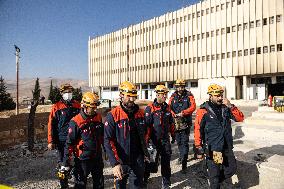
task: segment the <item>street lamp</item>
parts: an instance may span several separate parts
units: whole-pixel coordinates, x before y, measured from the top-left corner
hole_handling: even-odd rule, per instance
[[[20,49],[18,46],[14,45],[16,52],[15,56],[16,54],[16,115],[20,114],[19,113],[19,61],[20,55],[19,57]]]

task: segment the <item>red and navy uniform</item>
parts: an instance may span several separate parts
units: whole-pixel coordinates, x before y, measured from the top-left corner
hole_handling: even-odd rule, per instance
[[[207,101],[201,105],[199,110],[197,111],[196,116],[194,127],[194,137],[195,145],[198,149],[203,148],[206,153],[206,165],[207,165],[210,184],[210,187],[216,189],[220,188],[220,183],[224,180],[230,177],[235,174],[236,170],[236,162],[234,154],[232,150],[233,148],[233,141],[231,124],[231,120],[241,122],[244,120],[244,116],[242,112],[234,105],[230,108],[224,105],[217,105],[211,102],[212,101]],[[222,165],[215,164],[212,158],[212,151],[222,152],[224,161]]]
[[[177,114],[182,113],[183,114],[183,118],[187,125],[187,128],[184,128],[180,130],[176,130],[176,140],[177,142],[180,155],[179,160],[182,164],[182,168],[185,169],[187,165],[187,162],[189,150],[189,141],[190,127],[192,124],[192,114],[195,110],[196,109],[196,105],[194,97],[190,91],[184,90],[182,94],[180,95],[177,91],[173,93],[169,100],[169,105],[171,109],[173,116]]]
[[[70,159],[74,151],[76,156],[80,161],[74,166],[76,166],[75,170],[77,171],[79,176],[75,182],[75,188],[86,188],[87,178],[90,173],[92,174],[93,184],[93,188],[104,188],[103,167],[102,151],[103,137],[103,126],[102,119],[101,115],[97,113],[93,116],[88,116],[81,110],[79,114],[74,117],[69,123],[68,136],[66,142],[64,161],[64,164],[68,166]]]
[[[123,173],[128,175],[129,179],[129,188],[138,188],[142,187],[143,183],[144,167],[145,169],[144,160],[144,156],[149,156],[146,145],[145,136],[145,131],[146,129],[144,117],[144,112],[135,104],[132,110],[125,109],[121,103],[121,105],[113,109],[107,114],[105,123],[104,128],[104,146],[110,162],[111,166],[113,167],[121,163],[123,169]],[[118,188],[125,188],[127,181],[127,175],[122,179],[117,182]]]
[[[73,100],[69,102],[63,101],[65,100],[60,100],[59,102],[55,103],[52,107],[49,117],[48,126],[48,143],[50,143],[55,144],[58,151],[58,162],[62,162],[63,160],[64,152],[64,148],[68,131],[68,126],[69,122],[73,117],[79,113],[81,105],[77,101]]]
[[[175,128],[173,119],[170,108],[166,102],[159,104],[155,98],[154,102],[150,103],[145,109],[145,119],[148,130],[147,134],[151,140],[153,144],[156,148],[158,153],[161,157],[161,168],[162,182],[163,186],[169,186],[170,184],[171,170],[170,166],[171,154],[171,149],[169,133],[170,133],[172,137],[175,137]],[[150,175],[150,169],[147,169],[147,163],[146,166],[144,178],[147,180]],[[154,160],[159,160],[156,156]]]

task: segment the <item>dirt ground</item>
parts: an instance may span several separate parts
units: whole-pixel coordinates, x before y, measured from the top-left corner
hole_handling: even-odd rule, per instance
[[[37,141],[34,152],[29,152],[25,143],[0,152],[0,183],[5,184],[20,189],[54,189],[60,187],[55,175],[56,157],[56,151],[48,151],[46,140],[42,141]],[[242,150],[241,146],[244,143],[254,145],[250,140],[240,140],[245,139],[242,127],[234,126],[235,134],[234,138],[236,147],[235,150],[238,168],[237,173],[233,178],[226,181],[222,184],[222,188],[229,189],[263,188],[259,186],[261,173],[259,173],[259,168],[262,162],[268,161],[266,156],[275,157],[275,151],[279,152],[283,147],[283,145],[274,145],[273,148],[266,149],[266,154],[264,153],[262,148],[255,150]],[[192,148],[191,146],[188,164],[188,170],[186,174],[181,174],[181,165],[177,165],[178,151],[176,144],[175,143],[172,147],[171,167],[172,171],[171,183],[172,182],[171,188],[177,189],[184,188],[193,188],[204,189],[209,187],[204,169],[204,162],[199,160],[193,160]],[[113,188],[113,180],[112,171],[107,161],[105,161],[104,166],[105,188],[109,189]],[[147,189],[154,189],[161,188],[161,179],[160,168],[157,174],[152,174]],[[244,107],[240,109],[248,116],[256,109]],[[193,136],[191,133],[190,138],[190,146],[193,142]],[[89,177],[89,184],[88,188],[92,188],[91,179]],[[44,107],[49,110],[51,107]],[[72,178],[69,184],[72,185]]]

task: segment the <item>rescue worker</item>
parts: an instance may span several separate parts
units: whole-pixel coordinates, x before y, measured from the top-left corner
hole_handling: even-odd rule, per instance
[[[194,140],[198,153],[197,157],[202,158],[203,153],[205,156],[209,179],[210,187],[212,189],[219,189],[221,182],[235,174],[236,170],[236,160],[233,151],[233,141],[231,123],[231,119],[235,121],[239,122],[243,121],[244,117],[243,113],[227,99],[222,96],[224,91],[222,87],[216,84],[211,84],[208,88],[209,100],[202,104],[198,110],[196,116],[194,127]]]
[[[68,132],[68,124],[69,122],[73,117],[79,113],[80,109],[80,103],[72,99],[72,93],[74,89],[70,84],[62,84],[60,88],[60,92],[62,97],[61,100],[56,103],[52,106],[51,111],[49,116],[48,127],[48,150],[57,149],[58,155],[58,163],[57,167],[60,167],[62,165],[64,153],[65,144]],[[67,188],[68,186],[68,178],[61,180],[60,178],[60,182],[61,188]]]
[[[178,147],[179,151],[179,158],[178,163],[182,163],[182,173],[186,173],[189,148],[189,140],[190,128],[192,125],[192,114],[195,110],[196,109],[196,105],[195,100],[193,94],[185,89],[185,81],[182,79],[178,79],[175,84],[176,90],[172,95],[169,100],[169,105],[171,109],[174,118],[176,130],[176,134],[175,134]]]
[[[97,107],[99,104],[99,96],[91,92],[86,92],[82,98],[81,104],[82,108],[79,114],[72,118],[69,124],[68,134],[66,142],[65,152],[64,157],[64,165],[61,169],[69,170],[71,156],[75,151],[76,157],[80,160],[75,164],[78,174],[78,178],[75,179],[75,189],[85,189],[87,184],[87,177],[91,172],[93,183],[93,189],[104,189],[104,184],[103,169],[104,165],[102,157],[103,129],[102,116],[96,112]]]
[[[145,138],[145,131],[146,129],[144,117],[144,111],[140,109],[134,102],[137,98],[137,90],[135,85],[128,81],[123,81],[119,87],[121,101],[119,106],[113,109],[107,114],[104,129],[104,146],[112,168],[116,183],[116,189],[125,189],[126,187],[127,179],[129,179],[129,184],[128,188],[134,189],[143,188],[143,180],[145,165],[144,161],[149,159]]]
[[[163,85],[157,85],[155,89],[156,95],[156,99],[145,108],[145,119],[148,130],[147,134],[151,140],[157,151],[157,156],[153,158],[158,167],[158,160],[161,155],[161,165],[162,185],[162,189],[166,189],[170,188],[171,166],[170,168],[171,152],[171,148],[169,132],[173,140],[175,137],[175,130],[173,118],[171,114],[171,111],[168,105],[165,101],[166,101],[169,90]],[[150,175],[150,164],[146,163],[146,168],[144,177],[144,181],[146,184]]]

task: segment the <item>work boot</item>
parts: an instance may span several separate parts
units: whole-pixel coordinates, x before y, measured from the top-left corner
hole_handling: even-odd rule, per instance
[[[182,172],[181,170],[182,174],[186,174],[187,172],[187,162],[184,162],[183,160],[182,165]]]

